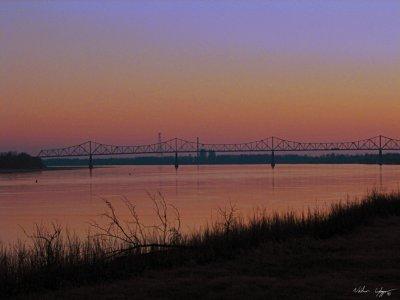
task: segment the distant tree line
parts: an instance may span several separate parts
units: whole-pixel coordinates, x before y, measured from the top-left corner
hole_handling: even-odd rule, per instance
[[[44,165],[41,159],[37,157],[33,157],[25,153],[9,152],[5,152],[7,153],[0,153],[0,169],[40,169],[44,167]]]
[[[289,154],[285,155],[275,155],[275,162],[279,164],[376,164],[378,161],[378,155],[372,154],[348,155],[349,154],[329,154],[318,156]],[[199,161],[197,161],[197,157],[192,155],[180,156],[178,159],[179,164],[263,164],[271,162],[271,156],[267,154],[263,154],[253,155],[249,154],[235,155],[218,155],[213,151],[206,151],[204,150],[199,152]],[[101,158],[95,157],[93,161],[95,165],[159,165],[167,165],[174,164],[174,156],[145,156],[141,157],[121,158]],[[60,158],[58,159],[48,159],[44,161],[47,166],[79,166],[88,164],[88,158]],[[383,155],[383,164],[400,164],[400,153],[388,153]]]

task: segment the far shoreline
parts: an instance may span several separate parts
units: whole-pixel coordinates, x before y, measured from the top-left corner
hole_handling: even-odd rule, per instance
[[[61,171],[74,170],[89,169],[88,165],[67,165],[65,166],[47,166],[43,168],[39,168],[31,169],[27,168],[15,169],[0,169],[0,174],[32,173],[48,171]],[[368,166],[375,165],[379,166],[379,164],[373,163],[351,162],[343,163],[337,162],[339,163],[317,163],[313,162],[305,163],[292,163],[286,162],[275,165],[278,167],[284,165],[323,165],[327,166],[340,165],[340,166],[347,165],[363,165]],[[266,163],[204,163],[200,164],[188,163],[183,163],[178,166],[224,166],[265,165],[270,165],[267,161]],[[173,164],[142,164],[138,163],[124,164],[120,164],[104,164],[94,165],[93,169],[107,168],[127,166],[173,166]],[[399,166],[399,163],[385,163],[380,166]]]
[[[52,171],[71,170],[84,169],[88,169],[88,167],[86,166],[49,166],[49,167],[30,169],[25,168],[23,169],[0,169],[0,174],[4,174],[23,173],[41,172],[46,171]],[[97,166],[93,168],[101,168],[101,166]]]

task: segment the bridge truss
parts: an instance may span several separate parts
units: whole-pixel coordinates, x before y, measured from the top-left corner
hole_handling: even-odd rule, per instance
[[[370,138],[356,141],[338,142],[302,142],[292,141],[275,137],[271,137],[256,141],[244,143],[222,144],[200,143],[198,137],[196,142],[176,138],[152,144],[128,146],[111,145],[88,141],[81,144],[62,148],[52,149],[44,149],[39,152],[38,156],[44,158],[75,157],[89,156],[89,167],[93,167],[92,160],[93,156],[133,155],[136,154],[175,154],[175,167],[178,168],[178,153],[195,153],[199,157],[199,151],[212,151],[221,153],[252,152],[271,152],[271,167],[275,166],[274,156],[276,151],[283,152],[335,151],[378,151],[380,165],[382,162],[382,151],[400,151],[400,140],[380,135]]]

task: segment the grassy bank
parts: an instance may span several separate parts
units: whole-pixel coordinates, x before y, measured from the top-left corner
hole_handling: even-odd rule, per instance
[[[97,224],[92,224],[97,230],[97,234],[89,236],[85,241],[64,233],[58,226],[47,229],[38,227],[32,235],[33,246],[29,246],[21,244],[0,250],[0,295],[9,295],[24,292],[36,291],[69,287],[102,281],[106,282],[142,273],[144,270],[172,269],[176,267],[200,265],[222,261],[266,244],[277,245],[283,242],[293,241],[293,247],[302,246],[301,239],[316,241],[327,240],[333,236],[349,232],[357,227],[371,223],[374,219],[400,215],[400,192],[388,194],[373,193],[358,202],[334,205],[329,213],[310,213],[299,217],[292,213],[272,217],[262,211],[247,219],[238,217],[233,209],[223,210],[219,221],[200,232],[184,236],[179,232],[179,213],[173,207],[169,208],[165,201],[155,201],[156,209],[160,222],[156,227],[146,231],[139,221],[133,206],[127,202],[127,207],[131,212],[132,219],[130,223],[121,222],[110,204],[108,213],[104,215],[109,221],[109,226],[103,227]],[[167,218],[172,215],[172,221]]]
[[[284,241],[262,243],[256,247],[239,251],[230,259],[213,261],[206,264],[189,264],[162,270],[146,270],[138,276],[127,276],[121,279],[73,288],[61,289],[32,296],[28,299],[159,299],[334,299],[398,299],[400,291],[398,279],[400,275],[400,239],[400,217],[376,218],[371,224],[358,227],[347,234],[337,235],[327,239],[317,239],[310,237],[293,238]],[[355,293],[353,289],[362,289],[363,285],[368,293]],[[380,291],[386,291],[392,290],[390,295]]]

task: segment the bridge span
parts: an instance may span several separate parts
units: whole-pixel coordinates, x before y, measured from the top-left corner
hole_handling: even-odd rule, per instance
[[[374,137],[355,141],[335,142],[304,142],[292,141],[276,137],[271,137],[261,140],[243,143],[218,144],[214,143],[200,143],[199,138],[195,141],[190,141],[178,138],[171,139],[152,144],[142,145],[125,146],[104,144],[92,141],[88,141],[77,145],[62,148],[52,149],[43,149],[38,153],[38,157],[45,158],[74,157],[89,157],[89,168],[93,168],[93,156],[104,156],[146,154],[173,154],[175,157],[175,168],[178,168],[178,154],[185,153],[195,153],[199,163],[199,155],[202,150],[209,151],[213,151],[217,153],[236,153],[267,152],[271,154],[271,167],[275,168],[275,152],[303,152],[326,151],[378,151],[378,164],[382,165],[382,151],[400,151],[400,140],[380,135]]]

